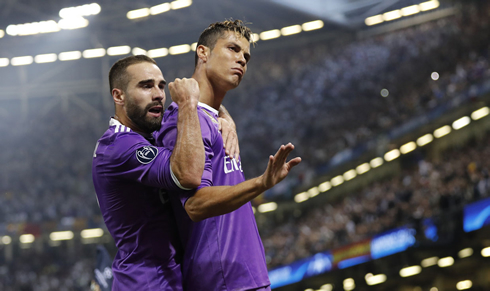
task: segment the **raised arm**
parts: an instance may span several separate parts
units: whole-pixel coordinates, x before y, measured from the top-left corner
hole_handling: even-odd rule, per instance
[[[281,147],[274,156],[270,156],[267,168],[261,176],[251,179],[234,186],[213,186],[201,188],[191,197],[185,202],[185,209],[192,221],[199,221],[211,217],[225,214],[235,210],[283,180],[289,173],[292,168],[301,162],[301,158],[297,157],[287,162],[286,161],[289,154],[295,147],[290,143]]]
[[[177,138],[170,160],[171,169],[173,173],[178,180],[182,187],[190,189],[196,188],[200,185],[204,167],[205,157],[200,125],[197,110],[197,106],[199,99],[199,86],[197,80],[182,78],[170,83],[168,87],[173,101],[179,106],[177,126]]]

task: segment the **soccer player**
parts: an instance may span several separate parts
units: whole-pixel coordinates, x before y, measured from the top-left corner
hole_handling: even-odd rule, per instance
[[[113,277],[113,290],[182,290],[179,245],[179,240],[172,211],[167,198],[159,193],[160,188],[169,190],[190,189],[199,186],[204,166],[204,151],[197,110],[199,94],[198,83],[192,79],[176,79],[169,87],[172,99],[180,108],[176,121],[178,132],[173,150],[155,146],[152,133],[160,128],[164,110],[166,80],[153,59],[141,55],[128,57],[117,61],[112,67],[109,74],[110,89],[115,105],[115,116],[110,120],[109,128],[98,141],[94,152],[92,170],[95,189],[103,218],[118,248],[112,267]]]
[[[294,148],[293,144],[282,145],[275,156],[270,156],[267,168],[262,176],[245,181],[241,165],[241,160],[227,155],[223,149],[223,141],[218,129],[218,110],[227,91],[237,87],[247,70],[247,64],[250,59],[250,39],[251,31],[240,20],[212,23],[200,36],[196,51],[195,71],[192,77],[199,82],[200,96],[198,112],[205,151],[205,166],[201,184],[196,190],[186,191],[170,191],[169,195],[176,217],[180,235],[184,248],[184,258],[182,264],[184,290],[210,290],[270,290],[263,246],[259,235],[250,201],[285,178],[291,169],[301,161],[299,157],[286,162],[288,155]],[[162,127],[156,136],[157,144],[172,148],[176,143],[176,136],[178,132],[178,118],[181,109],[178,104],[172,103],[165,114]]]

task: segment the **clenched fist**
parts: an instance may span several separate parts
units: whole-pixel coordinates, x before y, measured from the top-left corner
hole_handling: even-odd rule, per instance
[[[192,78],[189,79],[185,78],[182,79],[176,78],[174,82],[170,82],[168,86],[172,100],[180,107],[181,106],[188,103],[196,106],[199,100],[200,94],[198,82]]]

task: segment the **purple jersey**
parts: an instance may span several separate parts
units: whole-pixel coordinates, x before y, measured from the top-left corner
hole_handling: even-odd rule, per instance
[[[183,207],[188,198],[192,196],[196,190],[186,191],[177,191],[168,194],[173,206],[181,239],[184,245],[184,259],[182,264],[184,289],[189,291],[196,290],[251,290],[270,285],[267,272],[264,250],[257,228],[251,204],[247,203],[240,208],[228,214],[210,218],[197,222],[192,222]],[[198,112],[206,155],[205,166],[201,184],[198,188],[213,186],[235,185],[245,181],[240,162],[226,156],[221,135],[218,129],[217,111],[206,104],[199,103]],[[172,149],[176,141],[178,106],[173,102],[165,113],[162,127],[156,137],[156,144]]]
[[[159,195],[159,188],[170,190],[178,190],[180,185],[170,168],[170,158],[171,152],[167,149],[154,146],[140,134],[133,131],[116,120],[111,119],[109,128],[99,140],[94,152],[92,169],[94,185],[103,217],[109,231],[113,237],[118,250],[112,266],[114,276],[113,290],[182,290],[180,262],[182,257],[179,240],[174,217],[170,204],[163,194]]]

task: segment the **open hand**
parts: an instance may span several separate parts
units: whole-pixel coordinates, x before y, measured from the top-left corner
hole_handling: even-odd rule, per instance
[[[286,145],[282,145],[274,156],[271,155],[266,170],[262,176],[262,182],[265,189],[269,189],[284,179],[289,173],[292,168],[297,165],[301,162],[301,158],[299,157],[292,159],[288,162],[286,162],[288,156],[294,148],[294,144],[289,143]]]

